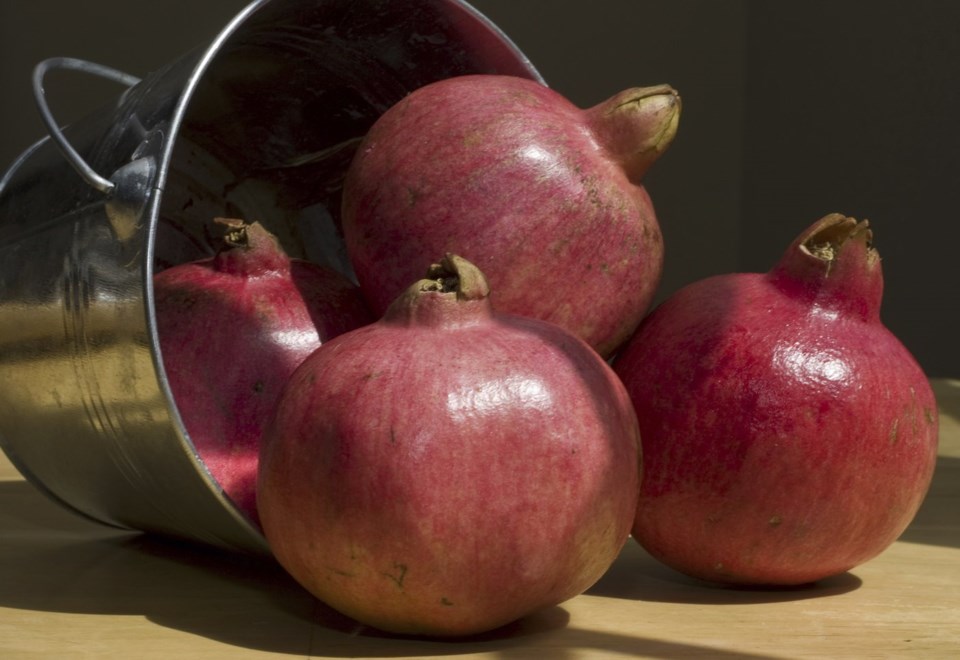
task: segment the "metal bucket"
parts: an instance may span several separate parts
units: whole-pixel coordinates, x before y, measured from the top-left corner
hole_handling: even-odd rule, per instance
[[[50,134],[18,158],[0,181],[0,446],[26,478],[63,506],[105,524],[188,539],[229,549],[262,553],[268,550],[260,531],[236,509],[207,470],[184,429],[165,376],[154,319],[152,276],[157,269],[213,253],[205,228],[213,216],[228,215],[260,220],[279,237],[290,254],[328,264],[352,276],[337,229],[340,182],[359,138],[382,112],[413,90],[435,80],[467,73],[503,73],[541,80],[532,65],[496,27],[466,3],[453,0],[261,0],[248,6],[210,43],[140,81],[105,67],[70,59],[46,60],[35,69],[34,90]],[[52,68],[68,68],[117,80],[130,87],[104,110],[60,130],[43,101],[43,75]]]

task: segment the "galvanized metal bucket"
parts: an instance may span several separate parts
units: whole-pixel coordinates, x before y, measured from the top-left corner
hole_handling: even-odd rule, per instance
[[[540,79],[533,66],[500,30],[466,3],[454,0],[259,0],[240,12],[212,42],[141,80],[97,64],[62,58],[42,62],[35,71],[34,91],[50,134],[17,159],[0,181],[0,446],[26,478],[63,506],[105,524],[188,539],[234,550],[267,553],[262,533],[234,507],[203,464],[181,422],[165,376],[154,319],[152,276],[156,269],[213,253],[206,231],[213,216],[230,215],[260,220],[279,237],[290,254],[325,263],[351,275],[336,226],[340,183],[358,140],[383,111],[414,89],[435,80],[467,73],[500,73]],[[102,111],[61,130],[43,100],[44,73],[59,67],[111,78],[129,88]]]

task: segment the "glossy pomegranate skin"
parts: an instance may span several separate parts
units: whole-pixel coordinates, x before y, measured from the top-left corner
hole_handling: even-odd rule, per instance
[[[281,390],[297,366],[324,341],[373,321],[356,286],[331,269],[289,257],[259,225],[242,229],[256,234],[248,245],[227,246],[214,257],[171,267],[154,275],[153,287],[158,335],[165,372],[179,414],[193,444],[210,473],[241,512],[252,521],[257,522],[255,494],[260,441],[265,423],[272,414]]]
[[[315,596],[362,623],[393,632],[446,636],[484,632],[583,592],[605,572],[627,540],[636,505],[639,468],[637,423],[625,391],[607,364],[581,341],[553,324],[492,313],[487,297],[458,299],[458,292],[416,291],[415,302],[399,300],[380,321],[322,345],[294,374],[263,443],[258,501],[265,534],[278,561]]]
[[[679,95],[667,86],[629,89],[590,109],[580,109],[556,92],[536,82],[507,76],[477,75],[450,78],[418,89],[382,115],[366,136],[348,170],[344,187],[342,219],[346,247],[365,295],[375,312],[382,312],[437,254],[457,253],[475,263],[489,279],[497,310],[557,323],[582,338],[604,356],[609,355],[633,331],[648,308],[660,281],[663,262],[663,241],[652,201],[642,182],[643,175],[674,139],[680,107]]]
[[[613,366],[631,394],[640,422],[646,470],[632,536],[653,555],[683,573],[714,582],[781,585],[806,583],[844,572],[876,556],[891,544],[912,520],[929,486],[936,458],[937,406],[925,375],[905,347],[879,320],[883,276],[865,224],[831,214],[807,230],[769,273],[720,275],[692,284],[672,296],[646,319]]]

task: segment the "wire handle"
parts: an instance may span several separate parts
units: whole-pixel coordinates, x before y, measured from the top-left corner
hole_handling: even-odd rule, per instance
[[[129,86],[135,85],[141,80],[136,77],[108,67],[80,59],[63,57],[45,59],[36,65],[33,72],[33,87],[34,97],[42,120],[47,128],[49,135],[59,148],[64,157],[90,186],[106,194],[110,193],[114,188],[114,183],[98,174],[80,155],[67,140],[52,114],[46,101],[43,83],[44,78],[47,72],[54,69],[72,70],[99,76]]]

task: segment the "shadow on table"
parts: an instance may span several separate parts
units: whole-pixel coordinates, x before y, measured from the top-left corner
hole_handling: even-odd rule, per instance
[[[446,656],[483,652],[499,658],[547,656],[561,660],[583,650],[600,649],[629,656],[686,656],[760,658],[769,656],[734,654],[696,644],[678,643],[645,637],[571,627],[569,613],[563,606],[551,608],[489,633],[453,640],[443,640],[390,635],[362,626],[330,609],[309,595],[272,561],[222,552],[214,549],[105,528],[61,510],[25,482],[0,482],[2,501],[16,504],[0,513],[6,535],[0,547],[0,608],[92,615],[141,616],[158,625],[246,649],[303,656],[358,657]],[[621,571],[636,572],[636,566],[626,566]],[[627,554],[619,563],[636,561]]]
[[[686,576],[667,567],[648,554],[634,540],[629,540],[617,561],[608,571],[587,593],[598,596],[655,602],[684,603],[702,605],[715,605],[734,604],[738,605],[765,604],[818,598],[850,592],[860,587],[863,580],[850,573],[845,573],[811,584],[787,587],[750,587],[714,585]]]
[[[768,603],[814,598],[845,593],[856,589],[862,584],[860,579],[849,572],[819,581],[815,584],[783,588],[751,588],[731,586],[712,586],[678,573],[656,561],[631,540],[624,549],[621,557],[608,572],[588,593],[600,596],[652,601],[705,604],[735,604]],[[900,537],[900,541],[960,548],[960,514],[955,505],[960,497],[960,458],[940,456],[929,492],[913,521]]]

